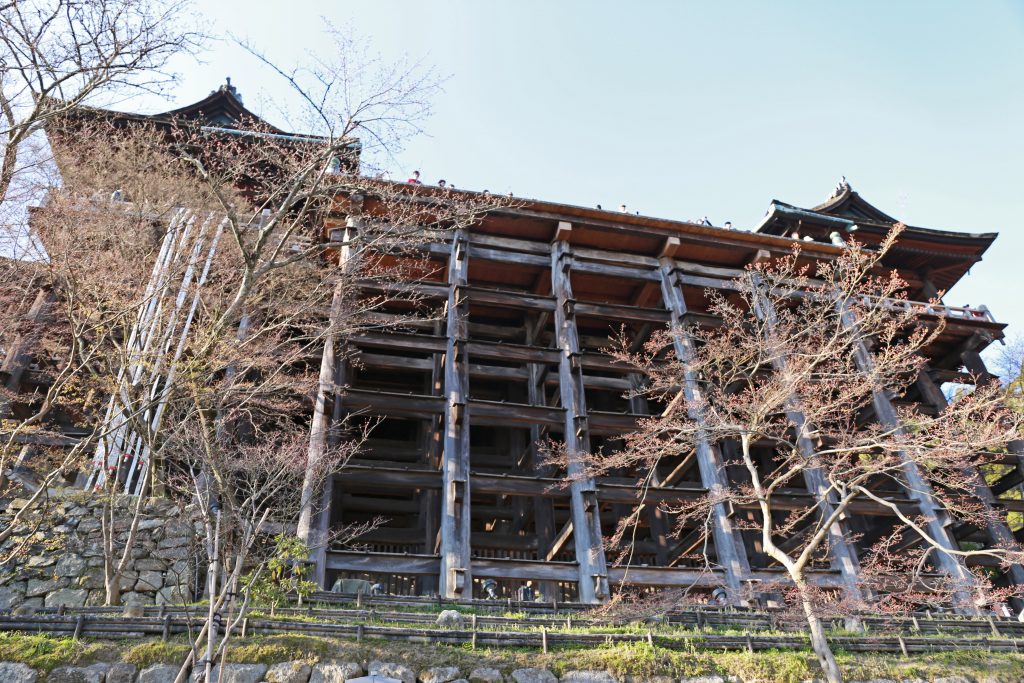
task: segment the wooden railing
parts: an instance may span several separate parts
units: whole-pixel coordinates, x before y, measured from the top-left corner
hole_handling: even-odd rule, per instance
[[[997,322],[989,309],[984,304],[976,307],[968,306],[956,306],[890,298],[881,301],[881,305],[885,308],[896,311],[910,311],[918,314],[971,322]],[[875,298],[865,295],[858,298],[858,302],[865,306],[871,306],[879,301]]]

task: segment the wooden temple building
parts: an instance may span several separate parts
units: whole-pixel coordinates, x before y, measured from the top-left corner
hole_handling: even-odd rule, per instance
[[[637,472],[560,487],[564,473],[546,470],[538,446],[550,438],[584,450],[614,449],[638,419],[662,408],[624,395],[644,379],[601,352],[623,325],[636,346],[668,323],[708,323],[707,290],[729,290],[742,269],[756,258],[789,253],[798,238],[807,259],[832,258],[841,252],[833,234],[857,230],[858,240],[877,243],[895,222],[843,183],[826,203],[806,210],[774,200],[761,224],[749,232],[532,200],[517,200],[514,207],[491,212],[477,225],[429,248],[448,281],[423,285],[422,293],[447,309],[447,321],[403,334],[363,334],[346,342],[357,350],[334,406],[383,419],[366,450],[333,478],[320,511],[321,529],[383,516],[385,525],[360,538],[360,550],[326,549],[318,559],[321,580],[329,587],[336,577],[358,577],[384,583],[390,592],[479,598],[484,580],[494,580],[505,597],[527,582],[543,598],[601,601],[620,583],[657,587],[718,587],[777,581],[782,573],[759,548],[758,533],[722,523],[708,539],[704,527],[674,534],[675,520],[660,506],[704,494],[711,486],[743,482],[742,468],[727,464],[733,444],[715,444],[709,453],[691,452],[661,461],[636,533],[629,567],[609,563],[602,541],[641,501]],[[1003,327],[985,308],[929,305],[927,316],[946,320],[942,336],[929,350],[930,362],[909,395],[898,398],[934,412],[945,404],[942,383],[972,383],[989,377],[979,353],[1002,336]],[[909,227],[887,260],[908,281],[910,301],[927,302],[957,283],[982,256],[997,235],[960,233]],[[1002,498],[1024,480],[1017,456],[1009,456],[1011,467],[982,494],[989,504],[1009,511],[1024,509],[1020,501]],[[868,503],[857,508],[864,534],[847,551],[858,554],[891,526],[890,510]],[[948,543],[1004,541],[1014,534],[1005,523],[986,529],[946,529]],[[931,509],[918,491],[892,491],[889,498],[919,509]],[[823,585],[842,585],[838,569],[823,569],[815,577]],[[812,504],[813,493],[788,490],[793,507]],[[708,573],[699,553],[707,552],[722,569]],[[1024,569],[1017,567],[1004,580],[1024,582]]]
[[[806,259],[832,259],[842,252],[835,238],[856,229],[857,239],[868,244],[881,239],[896,220],[873,206],[843,182],[825,203],[808,209],[773,200],[761,224],[747,231],[522,198],[490,212],[470,229],[449,234],[426,248],[439,276],[416,286],[419,295],[445,312],[444,317],[398,332],[368,332],[344,340],[349,358],[311,421],[355,415],[379,420],[366,449],[331,478],[312,522],[315,531],[381,518],[384,524],[358,539],[358,549],[327,547],[316,551],[317,579],[327,589],[339,578],[360,578],[383,584],[391,594],[483,597],[484,583],[504,598],[528,583],[540,598],[599,603],[622,583],[654,587],[737,587],[778,580],[783,574],[761,550],[757,535],[721,519],[709,535],[700,527],[677,532],[670,504],[705,494],[710,487],[743,483],[741,468],[727,464],[733,444],[723,443],[663,460],[646,495],[629,567],[610,562],[603,539],[642,502],[635,472],[562,486],[565,474],[544,463],[540,445],[549,439],[585,451],[616,448],[638,419],[662,408],[625,395],[644,378],[601,352],[623,325],[635,346],[669,323],[708,323],[708,290],[730,290],[745,265],[766,256],[789,254],[799,239]],[[941,338],[928,350],[929,364],[909,393],[896,400],[920,403],[925,412],[942,409],[944,382],[972,383],[989,377],[979,353],[1003,336],[1003,326],[985,308],[927,305],[927,316],[946,320]],[[997,236],[908,227],[886,260],[909,284],[908,299],[924,303],[954,286],[981,258]],[[230,88],[223,88],[202,102],[172,113],[209,119],[210,125],[230,126],[249,114]],[[1024,483],[1024,463],[1011,453],[1004,474],[978,493],[989,506],[1024,513],[1024,502],[1007,494]],[[856,507],[863,533],[846,550],[855,556],[892,525],[889,509],[863,502]],[[944,543],[1004,541],[1020,531],[995,523],[986,529],[947,527]],[[926,491],[887,492],[909,508],[930,509]],[[322,232],[325,242],[337,228],[359,230],[359,216],[336,215]],[[841,570],[825,568],[813,574],[820,585],[842,586]],[[782,496],[796,506],[813,505],[814,493],[792,489]],[[7,362],[2,379],[14,388],[21,377]],[[1024,583],[1024,568],[1016,567],[1000,580]],[[703,550],[717,569],[708,570],[697,556]]]

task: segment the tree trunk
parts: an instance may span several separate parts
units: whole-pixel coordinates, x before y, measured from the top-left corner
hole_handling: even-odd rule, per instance
[[[817,656],[819,665],[828,683],[842,683],[842,675],[837,664],[833,653],[825,635],[824,629],[821,621],[817,615],[806,585],[801,581],[795,580],[804,613],[809,627],[811,644],[813,650]]]
[[[114,572],[113,576],[108,577],[105,581],[105,606],[117,606],[120,604],[121,590],[120,572]]]

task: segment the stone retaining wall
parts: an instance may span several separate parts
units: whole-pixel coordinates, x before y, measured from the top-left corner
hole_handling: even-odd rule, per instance
[[[45,509],[30,514],[15,534],[0,546],[0,558],[13,557],[0,567],[0,609],[95,605],[104,605],[105,597],[100,505],[97,498],[75,492],[50,501]],[[192,600],[197,552],[197,531],[186,512],[167,500],[154,498],[147,502],[127,570],[121,582],[121,604],[158,604],[187,602]],[[118,544],[123,544],[127,538],[130,511],[125,500],[115,523]],[[0,515],[2,527],[25,502],[15,498]]]
[[[621,681],[603,671],[568,671],[560,679],[546,669],[530,668],[513,670],[507,676],[493,668],[478,668],[466,673],[455,667],[437,667],[416,673],[404,665],[378,661],[370,662],[366,669],[358,663],[330,660],[312,664],[301,661],[284,662],[271,665],[259,664],[226,664],[221,678],[219,667],[213,669],[213,680],[225,683],[340,683],[369,674],[395,679],[403,683],[744,683],[735,677],[708,676],[683,678],[659,677],[650,680],[629,677]],[[65,683],[173,683],[179,669],[178,665],[160,664],[152,665],[140,671],[130,664],[96,664],[86,667],[63,667],[52,670],[46,677],[21,663],[0,663],[0,681],[7,683]],[[985,683],[976,679],[959,676],[932,679],[932,683]],[[862,683],[898,683],[887,679]],[[904,683],[927,683],[921,679],[909,679]]]

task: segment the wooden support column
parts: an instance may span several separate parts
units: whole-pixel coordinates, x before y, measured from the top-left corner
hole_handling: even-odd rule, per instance
[[[647,503],[645,506],[652,539],[656,547],[656,558],[658,566],[668,566],[670,561],[668,542],[670,534],[668,515],[666,511],[662,509],[658,503]],[[641,396],[637,395],[629,397],[630,412],[636,415],[649,415],[648,401]],[[643,383],[643,376],[634,372],[629,377],[630,384],[634,390],[640,389]],[[657,487],[662,485],[662,481],[655,467],[650,478],[650,485]]]
[[[440,594],[446,599],[472,598],[472,582],[470,560],[470,450],[468,405],[469,369],[467,354],[468,320],[465,288],[468,283],[468,241],[462,229],[453,233],[448,270],[447,337],[444,372],[444,388],[446,397],[444,442],[442,456],[442,498],[440,528]]]
[[[337,358],[337,326],[343,314],[344,298],[344,279],[335,286],[324,341],[318,385],[310,429],[310,437],[307,458],[307,468],[300,499],[300,512],[296,535],[310,547],[315,579],[322,588],[329,588],[324,585],[326,569],[326,546],[329,542],[331,503],[333,496],[333,475],[327,473],[320,498],[320,506],[316,507],[316,470],[328,447],[339,440],[333,417],[342,415],[341,401],[338,397],[338,388],[345,383],[344,358],[340,364]],[[342,234],[343,245],[339,251],[339,267],[343,279],[355,264],[356,250],[353,243],[357,237],[358,218],[349,218]]]
[[[330,588],[326,582],[326,559],[330,538],[333,496],[335,481],[333,474],[329,474],[324,481],[320,506],[316,512],[315,529],[311,531],[310,558],[314,563],[314,581],[326,591]],[[344,408],[338,392],[347,382],[348,363],[345,357],[335,359],[334,391],[331,421],[327,436],[328,448],[338,448],[342,435],[340,430],[345,414]]]
[[[19,335],[13,342],[0,367],[0,372],[6,375],[5,388],[14,394],[19,391],[22,377],[31,362],[32,354],[28,341],[24,335]],[[51,298],[46,290],[40,289],[33,303],[28,312],[27,318],[32,323],[38,323],[46,313]],[[8,418],[11,414],[11,409],[9,403],[4,397],[0,395],[0,418]]]
[[[998,381],[998,377],[989,372],[979,352],[975,350],[966,350],[961,353],[961,359],[965,368],[973,376],[978,385],[985,385],[993,382]]]
[[[815,497],[822,520],[827,519],[834,513],[838,498],[821,469],[816,457],[817,450],[809,435],[812,426],[808,425],[798,397],[790,394],[787,401],[786,410],[787,420],[794,428],[800,453],[808,463],[803,472],[806,487]],[[859,563],[856,551],[847,539],[846,520],[841,520],[828,528],[831,567],[840,572],[846,593],[852,599],[859,602],[863,599],[858,583]],[[759,288],[755,293],[755,314],[766,326],[765,335],[772,335],[777,321],[775,308]],[[774,370],[784,377],[787,371],[787,361],[785,355],[777,354],[771,360]],[[759,286],[759,281],[755,281],[755,286]]]
[[[439,553],[440,539],[440,489],[420,489],[420,512],[423,529],[423,555],[435,555]],[[444,443],[444,414],[432,417],[420,423],[426,428],[422,445],[424,449],[424,464],[435,471],[440,470]],[[444,388],[444,355],[436,351],[432,356],[432,363],[429,389],[426,393],[432,396],[443,396]],[[436,595],[439,589],[438,574],[419,576],[420,595]],[[434,335],[440,337],[444,331],[444,324],[440,321],[434,321]]]
[[[553,499],[536,495],[533,499],[534,509],[534,522],[537,541],[537,558],[542,560],[552,548],[555,540],[555,521]],[[547,428],[533,421],[529,427],[529,436],[530,466],[535,476],[551,476],[543,464],[539,444],[547,433]],[[546,406],[543,384],[546,369],[533,362],[528,362],[527,399],[530,406]],[[547,319],[547,313],[541,313],[537,317],[534,325],[527,325],[526,345],[533,346],[539,343],[543,324]],[[547,601],[559,598],[558,584],[554,582],[540,581],[537,588],[543,598]]]
[[[688,407],[687,416],[698,425],[696,456],[702,484],[712,495],[718,496],[729,487],[723,460],[717,448],[710,443],[700,426],[703,421],[703,415],[696,405],[699,394],[699,382],[695,372],[688,368],[693,356],[693,340],[684,328],[684,319],[687,313],[686,303],[676,278],[674,261],[669,254],[672,247],[678,245],[678,240],[670,238],[665,254],[659,260],[663,301],[671,316],[670,321],[674,350],[679,361],[685,365],[683,391]],[[729,510],[724,502],[718,502],[713,507],[712,530],[718,563],[723,567],[730,602],[739,603],[744,601],[744,582],[750,578],[748,559],[739,532],[735,530],[729,517]]]
[[[600,603],[609,597],[608,572],[604,550],[595,481],[582,477],[585,470],[583,460],[590,452],[588,420],[585,399],[581,359],[570,276],[572,261],[571,249],[568,242],[572,228],[570,224],[562,222],[558,226],[558,233],[552,246],[551,259],[552,292],[556,298],[555,315],[556,340],[560,351],[559,372],[561,402],[565,412],[564,440],[568,455],[567,473],[571,477],[570,497],[575,547],[579,576],[578,589],[579,601],[585,603]]]
[[[922,293],[927,300],[938,299],[941,304],[941,299],[939,296],[939,292],[932,279],[933,275],[931,270],[928,269],[921,272],[920,274],[922,285]]]
[[[931,487],[914,461],[902,453],[902,472],[908,497],[914,501],[925,520],[925,529],[941,549],[958,550],[959,546],[951,531],[949,517],[933,496]],[[975,578],[958,556],[940,550],[931,552],[936,564],[941,571],[962,585],[965,589],[956,593],[961,609],[973,613],[978,611],[968,590],[974,588]],[[854,339],[854,359],[858,368],[865,376],[870,377],[874,368],[874,361],[859,331],[855,312],[851,310],[844,299],[837,297],[835,307],[842,326],[852,334]],[[873,404],[878,420],[892,430],[903,430],[897,411],[884,387],[878,386],[873,388]]]
[[[993,515],[986,523],[986,532],[993,544],[1006,548],[1011,548],[1019,546],[1003,515],[997,519]],[[917,384],[925,400],[939,411],[945,409],[947,404],[946,398],[928,373],[928,368],[924,367],[920,372],[917,379]],[[996,504],[996,498],[988,484],[976,467],[971,474],[974,479],[975,493],[990,513]],[[1008,573],[1009,577],[1012,582],[1019,585],[1024,585],[1024,567],[1016,563],[1010,563]]]
[[[752,484],[752,478],[748,470],[741,462],[742,458],[740,454],[741,446],[735,439],[722,440],[719,446],[727,463],[725,470],[726,479],[734,485],[741,487]],[[753,570],[766,567],[772,561],[764,554],[762,534],[753,534],[749,533],[737,535],[742,538],[748,563]],[[751,508],[741,509],[735,510],[735,516],[744,521],[749,528],[758,528],[758,512]]]

